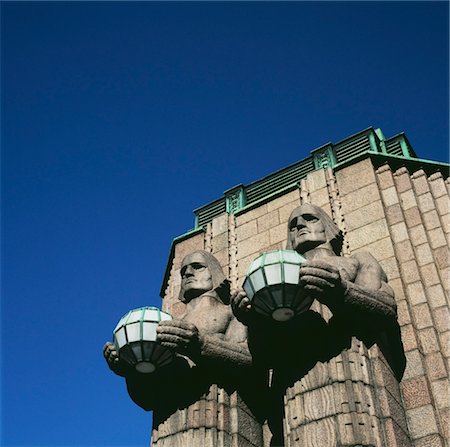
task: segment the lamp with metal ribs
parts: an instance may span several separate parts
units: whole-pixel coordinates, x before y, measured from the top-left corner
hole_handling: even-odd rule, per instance
[[[252,262],[243,285],[243,287],[256,312],[281,322],[290,320],[295,316],[309,309],[313,301],[313,299],[306,295],[299,285],[299,272],[300,266],[307,260],[294,250],[276,250],[263,253]]]
[[[156,327],[161,320],[172,320],[171,315],[162,311],[155,307],[143,307],[130,311],[122,317],[113,332],[113,340],[120,358],[132,366],[140,373],[150,373],[172,361],[173,355],[169,350],[160,345],[157,341]]]

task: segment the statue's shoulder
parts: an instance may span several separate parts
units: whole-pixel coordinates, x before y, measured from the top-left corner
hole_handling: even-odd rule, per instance
[[[362,250],[352,254],[351,257],[358,261],[361,265],[370,265],[379,266],[379,262],[376,259],[370,252]]]
[[[381,264],[377,260],[370,252],[366,251],[360,251],[351,255],[358,261],[358,269],[360,272],[363,271],[371,272],[371,274],[376,276],[380,278],[382,282],[387,282],[387,276]]]

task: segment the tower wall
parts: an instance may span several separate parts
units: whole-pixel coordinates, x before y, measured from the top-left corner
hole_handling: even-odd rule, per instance
[[[441,172],[427,173],[419,167],[412,170],[386,163],[380,164],[369,157],[335,170],[330,168],[313,171],[295,187],[231,214],[222,213],[203,228],[175,244],[162,307],[179,319],[184,313],[184,304],[178,301],[181,259],[189,252],[200,249],[212,252],[221,263],[233,286],[240,286],[251,261],[262,251],[286,247],[287,221],[292,209],[303,203],[311,203],[324,209],[344,233],[343,255],[349,255],[362,250],[369,251],[381,264],[395,293],[402,336],[407,359],[406,369],[402,382],[398,383],[377,345],[369,349],[355,337],[350,347],[329,362],[317,364],[309,373],[287,390],[285,397],[285,442],[287,446],[410,446],[419,447],[444,446],[449,440],[448,358],[449,354],[449,264],[448,241],[450,228],[449,197],[449,179],[444,179]],[[236,415],[244,414],[237,405],[225,417],[236,432],[235,441],[246,429]],[[330,317],[329,309],[315,302],[313,306],[326,320]],[[269,445],[268,427],[264,427],[264,447]]]

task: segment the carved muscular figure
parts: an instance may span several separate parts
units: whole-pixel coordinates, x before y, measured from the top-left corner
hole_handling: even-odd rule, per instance
[[[366,252],[360,252],[348,257],[340,257],[342,246],[342,233],[327,214],[319,207],[309,204],[305,204],[293,210],[288,221],[287,249],[294,249],[308,260],[300,267],[299,284],[312,297],[327,307],[333,316],[327,321],[319,313],[309,310],[287,322],[276,322],[252,311],[250,301],[242,289],[232,291],[232,307],[237,318],[249,327],[249,343],[256,362],[260,361],[273,370],[272,391],[273,411],[269,416],[269,425],[273,434],[272,445],[283,445],[283,402],[285,389],[291,386],[313,368],[317,361],[327,361],[350,346],[352,336],[356,336],[369,347],[375,343],[380,347],[398,380],[402,377],[405,366],[405,358],[396,316],[396,306],[393,292],[387,283],[387,277],[379,264],[372,255]]]
[[[130,396],[137,404],[147,410],[154,409],[154,425],[155,429],[179,409],[186,408],[207,393],[211,384],[219,384],[232,391],[246,384],[251,378],[252,359],[247,346],[247,329],[234,316],[229,305],[230,294],[228,281],[225,277],[218,261],[213,255],[204,251],[197,251],[188,255],[183,259],[181,267],[181,287],[179,299],[186,304],[186,313],[183,318],[159,322],[157,329],[157,340],[176,354],[174,362],[157,370],[150,374],[141,374],[131,370],[119,359],[113,344],[107,343],[104,348],[104,355],[110,368],[117,374],[125,377]]]
[[[161,322],[157,330],[159,339],[162,345],[188,357],[196,363],[218,361],[224,364],[228,362],[235,364],[251,365],[251,358],[246,345],[246,329],[233,316],[229,303],[229,292],[228,283],[216,258],[207,252],[197,251],[184,258],[181,268],[181,285],[180,300],[187,304],[186,315],[182,320],[174,320]]]
[[[342,246],[342,233],[327,214],[319,207],[309,204],[305,204],[293,210],[288,220],[288,237],[287,248],[295,250],[306,258],[307,262],[301,267],[299,283],[310,295],[329,308],[333,315],[333,322],[339,321],[341,333],[343,328],[350,335],[356,335],[370,346],[375,342],[379,344],[399,380],[401,379],[405,365],[405,359],[400,339],[398,325],[396,319],[396,307],[393,290],[388,286],[386,274],[373,256],[367,252],[359,252],[349,257],[340,257]],[[250,326],[258,317],[251,311],[251,304],[243,289],[232,291],[232,305],[237,318]]]

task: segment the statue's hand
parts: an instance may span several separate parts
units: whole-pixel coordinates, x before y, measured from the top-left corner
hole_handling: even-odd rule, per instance
[[[157,338],[161,345],[178,353],[190,357],[192,357],[199,354],[201,345],[201,337],[197,328],[194,324],[181,320],[174,319],[174,320],[161,321],[157,327]]]
[[[106,361],[110,369],[116,374],[123,377],[127,376],[130,372],[130,366],[125,362],[120,359],[118,353],[114,344],[108,341],[103,348],[103,354]]]
[[[251,314],[250,313],[252,309],[250,300],[243,289],[239,288],[240,289],[232,289],[230,292],[230,301],[233,313],[237,319],[237,320],[246,325],[249,323]]]
[[[335,267],[327,262],[322,260],[312,260],[303,264],[300,269],[300,279],[299,283],[310,296],[316,299],[323,304],[333,307],[341,297],[344,291],[342,279],[339,270]]]

